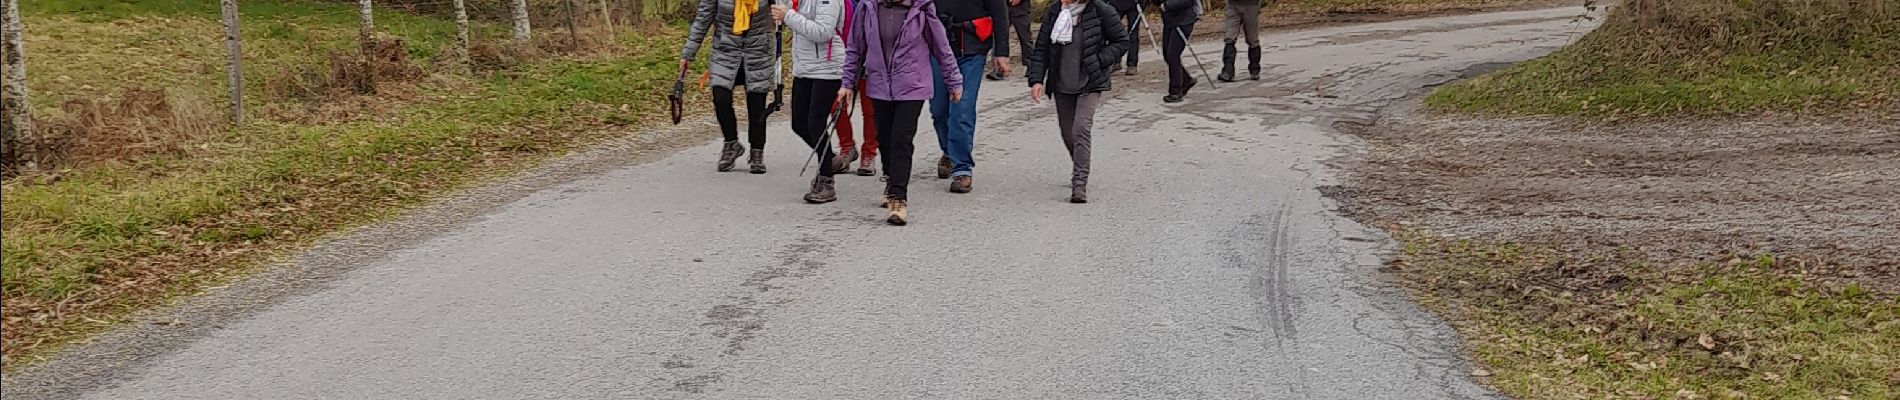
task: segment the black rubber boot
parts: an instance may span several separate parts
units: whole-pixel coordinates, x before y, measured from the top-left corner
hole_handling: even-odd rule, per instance
[[[1262,68],[1261,64],[1262,56],[1262,49],[1257,46],[1250,46],[1248,50],[1249,65],[1248,68],[1252,80],[1259,80]]]
[[[1237,59],[1237,51],[1236,42],[1232,40],[1226,40],[1222,52],[1222,68],[1220,73],[1216,78],[1222,82],[1234,82],[1234,78]]]

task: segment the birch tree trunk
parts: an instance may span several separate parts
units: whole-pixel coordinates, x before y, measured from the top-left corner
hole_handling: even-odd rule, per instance
[[[453,0],[453,4],[456,23],[456,45],[458,60],[464,68],[468,67],[470,62],[468,24],[468,17],[465,6],[465,0]]]
[[[366,56],[373,52],[374,46],[374,21],[372,0],[359,0],[359,11],[361,23],[360,32],[360,41],[363,51]]]
[[[511,0],[513,3],[513,39],[516,46],[525,47],[531,38],[531,29],[526,0]]]
[[[4,108],[4,120],[0,122],[0,141],[6,148],[0,148],[0,153],[8,154],[12,158],[1,162],[27,170],[37,169],[39,158],[39,138],[32,125],[26,82],[26,72],[23,31],[17,0],[0,0],[0,14],[4,15],[0,27],[0,40],[4,40],[4,49],[0,53],[4,60],[3,93],[0,97],[0,108]]]
[[[359,0],[359,11],[361,23],[360,36],[365,88],[368,93],[375,93],[378,61],[376,60],[375,50],[373,4],[371,0]]]
[[[243,90],[244,84],[242,70],[242,42],[239,24],[239,15],[237,0],[222,0],[221,5],[227,53],[226,67],[228,78],[230,105],[230,118],[234,124],[242,124],[244,116],[244,103]]]

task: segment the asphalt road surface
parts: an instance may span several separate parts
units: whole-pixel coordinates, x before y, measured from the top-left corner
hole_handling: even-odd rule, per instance
[[[1163,105],[1157,46],[1144,46],[1144,76],[1116,81],[1117,90],[1098,114],[1090,205],[1066,204],[1068,168],[1050,103],[1030,105],[1022,81],[988,82],[982,92],[975,194],[950,194],[930,170],[938,153],[927,121],[919,135],[910,227],[885,226],[875,178],[840,176],[839,202],[812,206],[799,201],[809,179],[795,176],[806,152],[783,122],[773,126],[767,175],[714,172],[715,143],[570,176],[443,225],[375,228],[353,240],[374,242],[378,231],[409,230],[413,238],[307,256],[296,264],[332,264],[315,285],[258,284],[301,277],[271,271],[156,316],[178,323],[136,323],[7,380],[7,398],[166,399],[1419,399],[1498,397],[1472,382],[1448,327],[1406,302],[1375,270],[1391,239],[1338,215],[1317,188],[1338,183],[1339,163],[1363,145],[1338,130],[1374,123],[1385,108],[1462,75],[1546,54],[1587,30],[1568,8],[1318,28],[1267,35],[1268,70],[1261,81],[1200,86],[1183,105]],[[1203,59],[1217,64],[1219,42],[1197,45]],[[323,268],[291,265],[280,269],[309,272]]]

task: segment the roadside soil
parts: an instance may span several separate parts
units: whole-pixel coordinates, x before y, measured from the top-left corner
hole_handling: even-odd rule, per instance
[[[1374,148],[1355,171],[1353,184],[1345,189],[1353,214],[1374,224],[1450,237],[1501,239],[1579,253],[1616,249],[1619,261],[1680,268],[1762,254],[1800,263],[1800,270],[1782,270],[1834,285],[1856,283],[1878,294],[1900,294],[1900,125],[1900,113],[1804,118],[1768,117],[1709,120],[1614,122],[1551,118],[1496,118],[1435,115],[1385,121],[1389,129],[1374,129],[1362,134]],[[1606,262],[1575,277],[1580,288],[1614,280],[1619,262]]]

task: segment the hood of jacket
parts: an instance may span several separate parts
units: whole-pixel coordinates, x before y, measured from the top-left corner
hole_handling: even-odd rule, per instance
[[[878,1],[860,1],[846,47],[846,56],[841,85],[847,88],[855,87],[860,80],[864,85],[863,94],[877,100],[894,101],[930,100],[937,84],[946,84],[953,91],[960,92],[963,80],[945,35],[945,30],[932,0],[913,0],[890,51],[886,51],[880,37],[880,21],[876,16]],[[932,63],[945,72],[941,83],[932,77]]]

